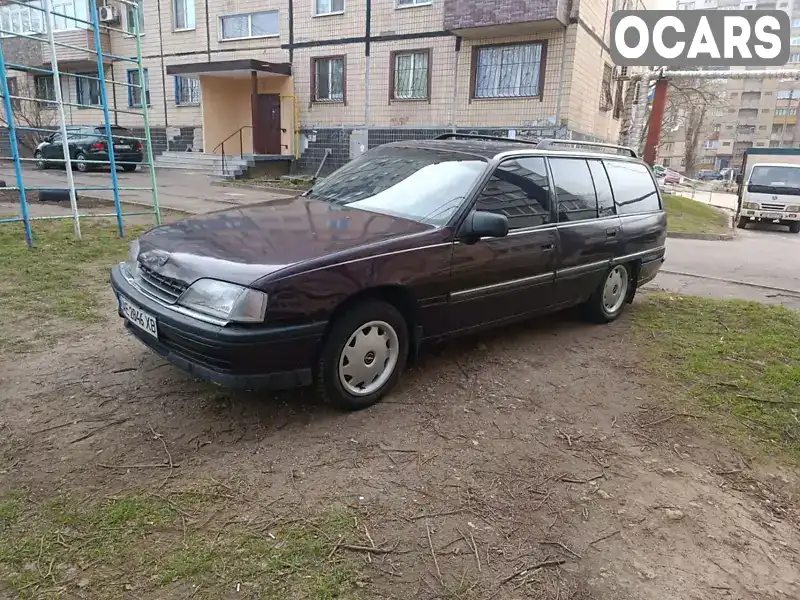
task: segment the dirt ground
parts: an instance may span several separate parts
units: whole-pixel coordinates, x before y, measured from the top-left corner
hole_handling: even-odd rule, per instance
[[[108,322],[67,329],[55,347],[33,353],[0,355],[0,446],[8,460],[0,465],[0,490],[24,486],[33,497],[64,493],[76,499],[110,497],[130,489],[145,489],[169,498],[173,492],[208,485],[226,498],[201,523],[222,532],[230,522],[288,522],[338,504],[351,514],[361,538],[346,551],[364,572],[359,585],[364,598],[557,599],[779,599],[800,597],[800,536],[796,473],[744,455],[689,415],[674,413],[671,391],[648,372],[632,336],[629,316],[610,326],[586,326],[570,314],[436,348],[406,375],[398,390],[373,409],[345,415],[314,404],[307,393],[295,392],[271,397],[231,393],[194,380],[164,363],[124,332],[108,295]],[[237,585],[226,595],[174,582],[143,594],[128,586],[113,593],[84,584],[65,588],[64,598],[247,598]]]

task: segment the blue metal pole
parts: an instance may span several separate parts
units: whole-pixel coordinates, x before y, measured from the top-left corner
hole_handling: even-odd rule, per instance
[[[25,227],[25,232],[27,244],[31,247],[33,246],[33,240],[23,177],[22,167],[20,159],[16,129],[11,98],[8,83],[5,59],[2,45],[0,45],[0,87],[2,91],[4,108],[9,130],[9,138],[16,179],[19,190],[19,194],[21,210],[21,214]]]
[[[105,78],[105,73],[99,27],[98,11],[96,2],[89,2],[97,60],[98,78],[100,80],[99,89],[103,111],[107,146],[108,150],[114,202],[120,238],[124,236],[123,216],[119,194],[119,186],[116,168],[113,139],[111,129]]]

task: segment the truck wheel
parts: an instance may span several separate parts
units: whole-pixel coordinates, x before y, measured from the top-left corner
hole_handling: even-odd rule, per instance
[[[748,217],[744,217],[740,216],[737,221],[737,225],[736,223],[737,228],[741,229],[745,229],[750,220]]]
[[[800,221],[796,221],[789,224],[789,231],[794,234],[796,234],[800,233]]]

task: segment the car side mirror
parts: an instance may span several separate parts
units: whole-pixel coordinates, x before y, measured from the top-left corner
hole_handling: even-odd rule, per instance
[[[480,239],[486,237],[498,238],[507,236],[509,230],[507,217],[496,213],[478,210],[469,214],[462,226],[461,231],[461,237],[468,243],[475,243]]]
[[[735,180],[737,184],[742,184],[743,180],[743,176],[741,174],[737,174]]]

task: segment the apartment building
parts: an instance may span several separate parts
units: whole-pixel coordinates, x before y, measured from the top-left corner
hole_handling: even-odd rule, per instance
[[[645,7],[641,1],[601,0],[483,0],[141,0],[140,39],[145,74],[144,89],[108,85],[109,108],[114,122],[136,129],[142,127],[141,118],[133,113],[146,102],[156,149],[188,150],[229,153],[297,157],[310,164],[330,153],[328,163],[335,166],[380,143],[456,130],[507,135],[562,135],[616,141],[624,83],[616,81],[608,47],[610,14],[617,8]],[[61,78],[69,124],[102,123],[98,82],[79,76],[97,77],[94,56],[63,48],[58,50],[59,70],[73,74]],[[108,24],[119,29],[100,36],[107,80],[140,85],[135,65],[124,59],[136,55],[135,23],[132,9],[113,0],[99,0],[99,5],[111,7]],[[5,35],[1,41],[7,61],[42,68],[49,64],[49,46],[33,40]],[[41,17],[25,5],[0,5],[2,31],[37,35],[43,31]],[[94,48],[94,32],[83,23],[58,16],[55,28],[56,39]],[[15,89],[27,85],[39,98],[54,99],[53,79],[35,71],[13,72]],[[87,20],[89,0],[52,0],[53,11]]]
[[[800,104],[800,82],[792,77],[754,77],[720,79],[715,84],[724,95],[723,105],[713,107],[705,121],[696,155],[695,170],[740,167],[745,148],[752,147],[800,146],[800,132],[797,115]],[[678,10],[705,9],[734,10],[783,10],[789,14],[792,26],[790,62],[784,68],[777,67],[771,70],[800,69],[800,0],[678,0]],[[663,141],[659,150],[659,163],[682,172],[685,168],[685,132],[682,127],[670,132],[664,132]],[[724,69],[719,76],[724,78]]]

